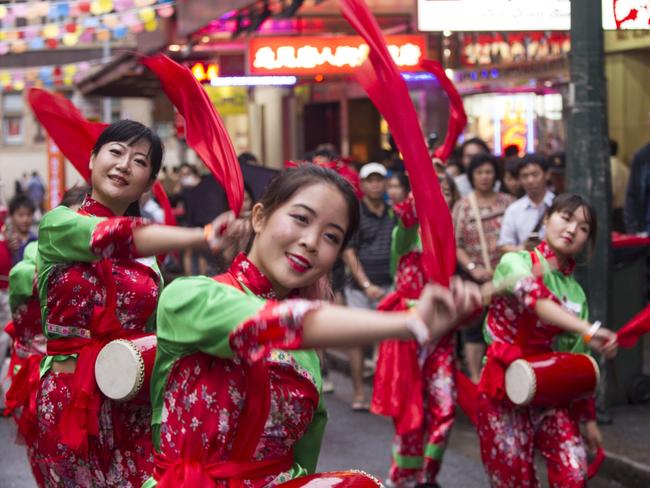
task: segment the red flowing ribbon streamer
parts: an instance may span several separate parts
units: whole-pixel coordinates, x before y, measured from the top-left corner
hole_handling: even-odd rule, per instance
[[[405,82],[390,55],[378,25],[365,3],[361,0],[341,0],[342,14],[348,22],[364,39],[370,48],[369,58],[357,71],[358,80],[374,104],[387,121],[396,142],[403,156],[405,165],[411,176],[411,183],[421,227],[423,251],[423,264],[429,278],[443,285],[447,285],[456,265],[455,251],[456,247],[450,212],[443,197],[438,179],[425,143],[423,134]]]
[[[34,114],[64,155],[71,163],[86,182],[90,184],[90,173],[89,162],[92,150],[97,140],[108,124],[97,122],[92,122],[84,118],[80,111],[65,97],[37,88],[31,88],[28,94],[28,100]],[[156,181],[153,186],[153,192],[164,211],[166,225],[176,225],[176,221],[168,198],[160,182]]]
[[[650,332],[650,305],[649,305],[635,316],[617,332],[618,342],[619,346],[626,348],[631,348],[635,346],[642,335]]]
[[[167,96],[185,120],[186,128],[186,139],[189,146],[196,151],[226,192],[230,208],[237,216],[241,210],[244,196],[243,178],[233,145],[222,121],[205,91],[188,68],[175,62],[165,55],[160,54],[142,58],[141,62],[157,75]]]
[[[467,118],[462,99],[453,82],[450,80],[440,62],[431,60],[422,60],[421,67],[435,76],[448,97],[450,102],[448,127],[445,139],[442,145],[435,149],[433,156],[446,163],[453,150],[458,138],[463,131],[467,123]]]

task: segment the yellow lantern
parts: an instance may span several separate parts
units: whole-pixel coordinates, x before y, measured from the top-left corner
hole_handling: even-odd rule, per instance
[[[112,11],[113,9],[113,0],[98,0],[99,5],[102,12],[103,13],[107,13]]]
[[[102,10],[102,5],[101,5],[99,0],[95,0],[91,2],[90,6],[90,10],[91,14],[96,15],[100,15],[103,13]]]
[[[62,39],[62,42],[65,46],[70,47],[74,46],[78,43],[79,37],[75,34],[69,33],[65,33]]]
[[[44,26],[42,33],[43,37],[46,39],[53,39],[58,37],[60,32],[59,26],[56,24],[51,23]]]
[[[22,91],[25,87],[25,82],[21,80],[18,80],[13,83],[13,89],[16,91]]]
[[[4,19],[8,12],[7,8],[4,5],[0,5],[0,19]]]
[[[152,32],[156,31],[157,27],[158,27],[158,23],[157,19],[154,18],[153,20],[149,21],[144,24],[145,30],[148,32]]]
[[[6,71],[2,71],[1,73],[0,71],[0,85],[7,85],[11,83],[11,77],[10,73]]]
[[[145,24],[152,21],[153,20],[155,20],[156,16],[154,9],[150,7],[146,7],[148,8],[143,8],[139,13],[140,18]]]
[[[67,64],[69,65],[64,65],[62,69],[65,78],[73,78],[74,76],[77,72],[77,66],[74,64]]]

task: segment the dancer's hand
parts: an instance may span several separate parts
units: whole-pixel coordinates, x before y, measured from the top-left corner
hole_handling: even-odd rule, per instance
[[[603,443],[602,435],[599,429],[597,424],[594,420],[586,421],[584,435],[586,445],[589,451],[594,455],[598,449],[602,447]]]
[[[461,322],[469,316],[473,316],[482,310],[482,298],[480,286],[475,283],[468,281],[464,281],[455,275],[451,280],[450,289],[454,298],[454,302],[459,321]]]
[[[206,236],[206,241],[211,252],[215,254],[222,252],[226,249],[236,248],[236,251],[242,250],[246,243],[251,233],[249,218],[236,218],[232,211],[227,211],[215,218],[209,226]]]
[[[618,347],[618,339],[615,333],[608,329],[600,327],[596,332],[591,339],[589,345],[595,350],[601,354],[607,359],[611,359],[616,356]]]
[[[426,285],[419,298],[416,308],[417,315],[425,324],[429,330],[431,340],[436,340],[452,329],[457,317],[456,306],[454,302],[454,297],[451,290],[434,283]]]

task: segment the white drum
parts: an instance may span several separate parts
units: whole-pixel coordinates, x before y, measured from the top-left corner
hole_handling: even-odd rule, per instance
[[[95,377],[97,385],[102,393],[108,398],[117,401],[137,400],[149,403],[149,385],[155,357],[157,343],[155,333],[132,339],[118,339],[110,342],[101,349],[95,364]]]

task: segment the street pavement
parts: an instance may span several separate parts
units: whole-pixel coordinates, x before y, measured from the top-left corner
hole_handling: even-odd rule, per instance
[[[348,407],[352,394],[349,379],[340,373],[333,371],[331,375],[336,387],[335,393],[326,395],[326,403],[329,414],[329,420],[318,467],[319,471],[326,471],[348,469],[361,469],[383,480],[388,469],[390,458],[390,443],[392,436],[392,426],[388,419],[365,413],[354,412]],[[476,435],[466,419],[460,418],[455,428],[445,456],[439,480],[442,487],[459,487],[464,488],[487,487],[487,479],[482,468]],[[24,446],[15,444],[15,427],[12,419],[2,418],[0,422],[0,488],[32,488],[36,486],[32,479],[26,458]],[[605,479],[598,478],[589,483],[589,488],[620,488],[624,485]]]

